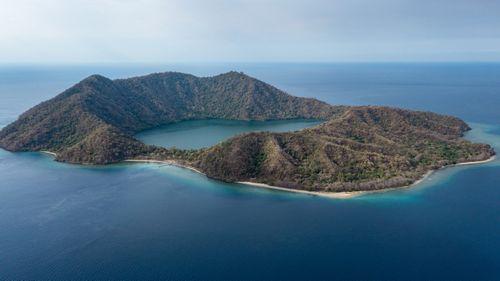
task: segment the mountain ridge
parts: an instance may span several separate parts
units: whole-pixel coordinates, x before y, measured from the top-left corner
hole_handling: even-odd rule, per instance
[[[164,72],[129,78],[112,80],[100,75],[91,75],[55,97],[28,110],[15,121],[0,131],[0,147],[13,151],[50,151],[56,153],[56,161],[84,164],[109,164],[131,159],[170,161],[199,170],[209,177],[230,182],[247,181],[300,190],[328,192],[373,190],[403,186],[413,183],[428,171],[456,163],[485,160],[496,153],[489,145],[472,143],[461,138],[470,128],[465,122],[455,117],[426,112],[376,106],[334,106],[312,98],[294,97],[266,83],[239,72],[230,72],[210,77],[201,77],[175,72]],[[324,120],[321,124],[295,132],[274,133],[268,132],[255,132],[235,136],[211,147],[194,150],[185,150],[147,145],[135,139],[134,135],[140,131],[175,122],[197,119],[268,120],[297,119],[295,118]]]
[[[185,120],[214,118],[238,120],[273,120],[303,118],[325,119],[341,112],[343,107],[329,105],[316,99],[293,97],[268,84],[238,72],[231,72],[211,77],[201,77],[175,72],[165,72],[123,79],[112,80],[100,75],[91,75],[57,96],[26,111],[18,119],[0,131],[0,146],[10,151],[32,151],[47,150],[58,152],[58,160],[79,163],[82,155],[76,157],[75,149],[85,147],[85,139],[91,134],[93,144],[103,136],[103,146],[109,134],[123,138],[123,150],[130,146],[140,147],[140,142],[133,137],[135,133],[162,125]],[[121,161],[123,157],[110,157],[96,156],[95,160],[89,159],[89,163],[103,164]],[[116,155],[131,155],[129,151],[121,151]],[[64,153],[69,147],[74,153]]]
[[[409,185],[423,176],[426,172],[456,163],[485,160],[495,154],[489,145],[471,143],[459,137],[470,127],[455,118],[431,113],[371,106],[373,107],[351,107],[340,117],[332,119],[316,126],[295,132],[277,133],[264,132],[254,133],[234,137],[222,143],[204,150],[196,160],[191,161],[191,165],[213,178],[228,181],[255,182],[292,189],[326,192],[361,191],[391,188]],[[449,125],[436,124],[438,120]],[[386,120],[399,120],[393,124]]]

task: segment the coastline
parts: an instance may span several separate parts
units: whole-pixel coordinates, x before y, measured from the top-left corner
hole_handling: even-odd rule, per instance
[[[174,160],[158,160],[138,159],[128,159],[123,161],[124,162],[144,163],[149,163],[162,164],[175,166],[191,170],[195,172],[206,176],[206,174],[195,168],[185,165],[181,164],[178,162]]]
[[[356,197],[367,194],[388,192],[403,189],[415,187],[424,181],[428,178],[434,173],[440,170],[457,166],[473,165],[478,164],[482,164],[490,162],[496,159],[496,155],[494,155],[487,160],[473,161],[460,163],[444,166],[438,169],[430,170],[426,172],[423,176],[411,184],[405,186],[375,190],[362,191],[342,192],[319,192],[302,190],[298,190],[274,186],[269,185],[260,183],[248,182],[247,181],[237,182],[238,183],[248,185],[276,190],[299,193],[331,198],[340,199],[347,199]]]
[[[338,199],[347,199],[357,197],[364,195],[375,193],[380,193],[393,191],[401,189],[410,188],[417,185],[422,182],[435,172],[437,170],[431,170],[426,173],[419,179],[413,183],[409,185],[399,187],[379,189],[377,190],[357,191],[341,192],[325,192],[313,191],[297,190],[280,187],[272,186],[265,184],[249,182],[237,182],[237,183],[256,186],[270,189],[291,192],[307,194],[311,195],[331,198]]]
[[[480,164],[490,162],[495,160],[496,159],[496,155],[494,155],[489,158],[489,159],[477,161],[474,161],[459,163],[447,166],[444,167],[462,166],[467,165]]]
[[[364,191],[354,192],[317,192],[302,190],[297,190],[269,185],[261,183],[247,182],[243,181],[241,182],[236,182],[234,183],[249,185],[264,188],[276,190],[306,194],[317,196],[322,196],[332,198],[350,198],[359,195]],[[137,159],[128,159],[123,162],[142,163],[149,163],[170,165],[188,169],[198,173],[202,175],[206,176],[206,174],[195,168],[185,165],[181,164],[174,160],[159,160]]]
[[[411,184],[405,186],[375,190],[363,191],[341,192],[326,192],[314,191],[300,190],[274,186],[266,184],[247,181],[239,181],[235,183],[274,190],[287,192],[291,192],[336,199],[347,199],[369,194],[374,193],[390,192],[391,191],[413,187],[421,183],[431,176],[435,172],[439,170],[452,167],[487,163],[496,159],[496,155],[494,155],[488,159],[477,161],[472,161],[454,164],[441,167],[442,168],[427,171],[423,176]],[[206,174],[197,169],[180,163],[174,160],[163,160],[141,159],[127,159],[122,162],[141,163],[149,163],[170,165],[191,170],[202,175],[206,176]],[[49,151],[39,151],[41,152],[55,157],[57,154]]]
[[[48,151],[39,151],[42,153],[50,155],[54,157],[58,156],[57,155],[56,153]]]
[[[244,181],[239,181],[238,184],[250,185],[252,186],[276,190],[289,192],[306,194],[316,196],[317,196],[340,199],[345,199],[355,197],[366,193],[365,191],[345,192],[322,192],[302,190],[293,189],[281,187],[273,186],[261,183],[257,183]]]

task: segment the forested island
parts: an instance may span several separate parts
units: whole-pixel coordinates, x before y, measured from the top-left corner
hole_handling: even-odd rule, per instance
[[[97,75],[90,76],[57,96],[26,111],[18,119],[0,131],[0,147],[10,151],[49,151],[54,153],[57,161],[81,164],[107,164],[130,160],[145,160],[166,161],[199,170],[209,177],[229,182],[254,182],[296,190],[321,192],[366,191],[406,186],[416,181],[429,171],[452,164],[486,160],[496,154],[489,145],[473,143],[461,138],[470,127],[459,118],[432,113],[385,107],[366,106],[356,107],[332,105],[315,99],[292,96],[270,85],[239,72],[231,72],[211,77],[202,77],[167,71],[140,77],[113,80]],[[282,133],[260,132],[238,135],[211,147],[194,150],[185,150],[147,145],[133,137],[139,132],[174,122],[197,119],[260,120],[314,119],[325,121],[318,125],[298,131]]]

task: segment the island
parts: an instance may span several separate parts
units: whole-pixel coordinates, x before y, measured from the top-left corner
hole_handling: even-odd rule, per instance
[[[26,111],[16,121],[0,130],[0,147],[10,151],[46,151],[54,154],[57,161],[79,164],[108,164],[126,161],[155,161],[187,167],[203,173],[208,177],[228,182],[244,182],[295,191],[321,193],[372,191],[407,186],[417,181],[430,171],[450,165],[487,160],[496,154],[489,144],[473,143],[462,138],[471,127],[458,118],[434,113],[376,106],[348,106],[332,105],[312,98],[296,97],[240,72],[231,72],[211,77],[200,77],[176,72],[156,73],[139,77],[112,80],[99,75],[92,75],[57,96]],[[187,149],[167,148],[144,144],[133,136],[139,132],[170,123],[197,119],[261,120],[313,119],[322,120],[321,124],[294,132],[253,132],[235,136],[211,147],[199,149]]]

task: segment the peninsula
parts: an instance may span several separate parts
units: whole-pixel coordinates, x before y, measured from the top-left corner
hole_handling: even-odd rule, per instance
[[[429,171],[453,164],[486,160],[496,154],[489,145],[473,143],[461,138],[470,127],[458,118],[434,113],[373,106],[355,107],[330,105],[315,99],[292,96],[270,85],[239,72],[231,72],[211,77],[198,77],[187,74],[168,72],[132,78],[112,80],[98,75],[92,75],[57,96],[26,111],[17,120],[0,131],[0,147],[12,151],[48,151],[54,153],[57,161],[84,164],[108,164],[128,160],[165,161],[197,170],[212,178],[230,182],[252,182],[296,190],[319,192],[367,191],[406,186],[416,181]],[[259,120],[299,119],[323,119],[320,125],[298,131],[281,133],[260,132],[238,135],[209,148],[186,150],[146,145],[133,137],[140,131],[179,121],[201,119]]]

